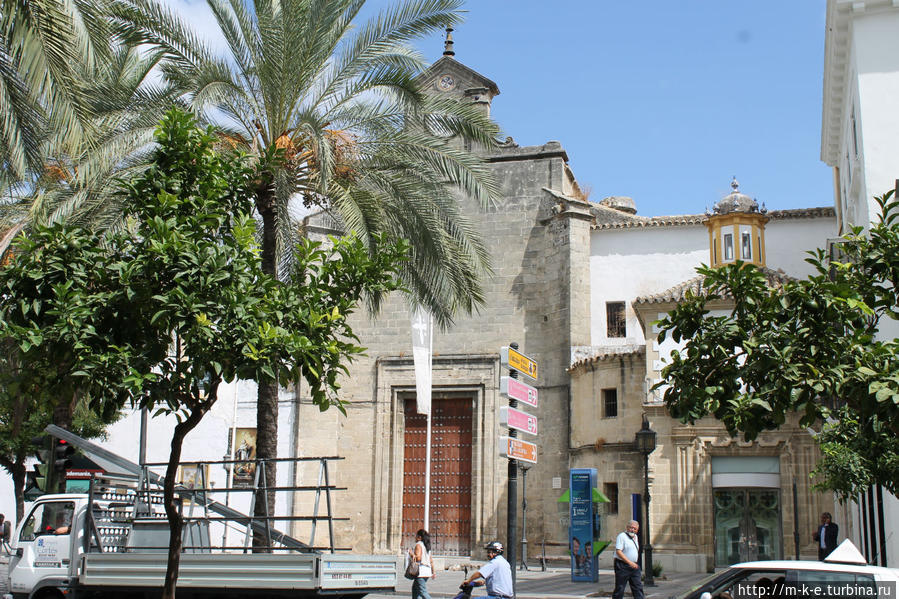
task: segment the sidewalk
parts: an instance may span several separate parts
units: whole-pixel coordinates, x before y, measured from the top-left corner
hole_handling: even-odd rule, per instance
[[[544,573],[537,567],[530,570],[516,572],[517,599],[578,599],[590,597],[610,597],[614,588],[614,575],[612,570],[599,570],[599,583],[583,582],[572,582],[569,569],[549,568]],[[703,573],[687,574],[677,573],[663,574],[662,579],[656,579],[656,587],[645,587],[647,599],[668,599],[690,590],[708,574]],[[433,599],[453,598],[459,591],[459,584],[466,578],[463,571],[444,570],[438,573],[437,578],[428,582],[428,591]],[[411,597],[411,582],[402,577],[394,594],[373,594],[366,596],[372,599],[391,597]],[[472,599],[485,595],[483,587],[474,590]],[[631,593],[629,587],[625,594],[625,599],[631,599]]]

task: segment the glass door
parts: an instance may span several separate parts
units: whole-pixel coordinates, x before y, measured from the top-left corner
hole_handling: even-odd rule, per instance
[[[782,559],[782,536],[779,489],[755,488],[716,488],[714,492],[715,544],[715,558],[716,566],[721,567],[741,562],[761,560]]]

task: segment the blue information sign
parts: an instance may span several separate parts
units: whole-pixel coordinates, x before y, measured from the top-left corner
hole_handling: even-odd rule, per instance
[[[592,468],[570,470],[570,485],[569,508],[570,512],[569,541],[571,560],[571,581],[579,581],[598,582],[597,568],[598,564],[598,558],[594,543],[594,533],[599,528],[595,526],[595,520],[598,516],[594,509],[594,502],[593,491],[597,484],[597,470]]]

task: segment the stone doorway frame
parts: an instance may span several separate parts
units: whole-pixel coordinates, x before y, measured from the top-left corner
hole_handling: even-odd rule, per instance
[[[468,395],[473,398],[472,423],[472,465],[471,546],[475,547],[488,536],[492,538],[496,531],[499,501],[502,496],[502,485],[497,484],[501,475],[497,450],[500,362],[498,354],[434,355],[432,367],[433,392],[436,397]],[[376,363],[376,395],[378,420],[374,428],[376,454],[373,482],[373,535],[376,547],[392,552],[402,551],[403,473],[403,460],[405,425],[403,402],[409,393],[415,393],[414,365],[411,356],[379,358]]]

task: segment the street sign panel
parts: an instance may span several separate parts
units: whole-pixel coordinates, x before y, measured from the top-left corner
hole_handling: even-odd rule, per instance
[[[500,380],[500,393],[512,399],[525,403],[534,407],[538,407],[538,389],[507,376],[502,376]]]
[[[538,378],[538,365],[536,361],[508,346],[501,347],[501,363],[526,375],[535,380]]]
[[[500,420],[501,424],[505,425],[517,430],[534,435],[538,435],[538,426],[537,417],[513,408],[512,407],[500,407]]]
[[[537,445],[515,438],[501,436],[499,439],[499,451],[502,456],[511,459],[533,463],[537,463]]]

